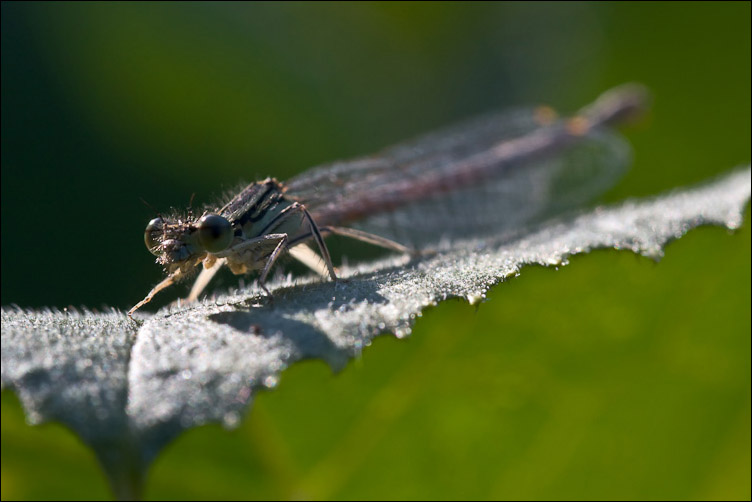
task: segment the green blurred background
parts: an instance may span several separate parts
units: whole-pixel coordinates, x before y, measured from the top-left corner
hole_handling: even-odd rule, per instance
[[[317,163],[359,155],[486,110],[524,103],[547,103],[572,112],[609,87],[628,81],[641,81],[654,91],[654,111],[644,126],[626,131],[636,150],[633,168],[604,201],[647,195],[706,179],[750,160],[750,3],[475,4],[471,3],[248,4],[228,3],[2,3],[2,303],[33,307],[73,305],[131,307],[162,275],[143,243],[142,230],[152,214],[139,197],[160,209],[186,206],[193,192],[201,203],[240,182],[271,175],[283,180]],[[478,309],[456,300],[427,311],[407,341],[382,337],[337,376],[319,361],[301,363],[284,372],[276,390],[260,394],[243,424],[233,432],[212,425],[185,433],[157,459],[146,489],[146,498],[567,498],[750,499],[750,214],[747,208],[744,228],[734,233],[715,228],[700,229],[668,247],[662,263],[608,250],[577,258],[561,270],[534,268],[494,290]],[[108,497],[108,488],[91,452],[61,425],[27,426],[15,395],[2,392],[2,499]]]

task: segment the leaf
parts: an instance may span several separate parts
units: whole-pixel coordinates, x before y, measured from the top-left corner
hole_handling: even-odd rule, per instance
[[[608,208],[600,208],[570,219],[551,223],[507,242],[492,238],[455,242],[438,252],[416,259],[400,256],[343,270],[344,279],[336,283],[307,279],[273,284],[274,302],[267,301],[254,289],[230,293],[190,306],[168,310],[132,321],[120,312],[27,311],[17,308],[2,309],[2,386],[16,390],[32,424],[56,419],[77,432],[95,451],[119,498],[138,498],[148,467],[162,448],[185,429],[215,421],[236,427],[257,389],[273,387],[283,369],[300,359],[320,358],[338,370],[382,332],[405,336],[423,309],[447,298],[462,297],[473,303],[482,301],[489,287],[519,273],[524,265],[563,266],[569,256],[599,248],[626,249],[659,259],[665,244],[699,225],[714,224],[736,229],[742,222],[742,211],[750,196],[750,170],[747,166],[701,187]]]

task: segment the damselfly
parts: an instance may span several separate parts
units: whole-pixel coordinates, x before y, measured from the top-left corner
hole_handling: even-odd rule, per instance
[[[461,236],[484,232],[501,232],[583,203],[612,184],[629,161],[629,150],[619,136],[609,127],[640,115],[646,109],[647,93],[640,85],[630,84],[610,90],[572,117],[560,119],[550,107],[539,107],[489,115],[385,150],[376,155],[314,168],[284,184],[272,178],[250,184],[224,205],[210,208],[197,215],[158,217],[150,221],[144,233],[146,245],[169,275],[129,311],[129,315],[152,299],[159,291],[192,274],[203,263],[203,267],[187,300],[196,299],[220,267],[226,264],[235,275],[259,271],[258,285],[269,295],[265,282],[274,263],[287,252],[311,268],[336,280],[336,273],[323,236],[337,234],[403,253],[412,251],[405,243],[418,248],[443,236]],[[306,245],[312,241],[320,256]]]

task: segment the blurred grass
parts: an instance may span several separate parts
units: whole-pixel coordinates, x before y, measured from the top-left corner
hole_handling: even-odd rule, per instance
[[[194,191],[198,202],[242,179],[271,175],[283,179],[315,163],[364,153],[473,113],[513,104],[546,101],[565,111],[575,109],[612,85],[631,80],[644,82],[656,95],[651,121],[628,134],[636,150],[635,167],[606,200],[647,194],[698,181],[750,159],[750,3],[634,4],[316,4],[14,4],[2,3],[2,301],[30,307],[109,304],[129,308],[160,276],[140,237],[150,213],[137,199],[143,197],[158,208],[184,206]],[[489,301],[478,308],[452,301],[426,312],[409,340],[379,339],[342,373],[334,376],[322,362],[303,363],[286,370],[277,389],[260,395],[242,426],[232,433],[211,425],[183,435],[157,461],[145,494],[150,498],[612,498],[750,499],[750,210],[743,228],[732,236],[722,229],[701,229],[670,245],[660,264],[627,253],[599,252],[577,258],[559,271],[535,268],[492,290]],[[26,427],[16,397],[2,392],[2,499],[107,497],[107,487],[92,454],[61,426]]]

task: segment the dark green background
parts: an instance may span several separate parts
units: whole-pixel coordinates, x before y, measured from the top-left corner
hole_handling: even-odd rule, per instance
[[[544,102],[570,112],[613,85],[638,80],[654,91],[654,112],[643,126],[626,132],[636,150],[634,168],[604,200],[646,195],[703,180],[750,160],[750,3],[580,4],[240,4],[230,3],[26,4],[2,2],[2,303],[32,307],[77,305],[131,307],[162,275],[141,241],[143,228],[152,215],[138,197],[161,209],[186,206],[193,192],[201,203],[242,181],[272,175],[282,180],[317,163],[362,154],[476,113],[515,104]],[[408,340],[379,339],[343,372],[335,376],[320,362],[302,363],[284,372],[278,389],[260,395],[239,431],[210,426],[188,432],[157,460],[145,494],[150,498],[421,498],[750,498],[750,238],[748,209],[743,230],[702,229],[669,246],[662,263],[608,250],[577,258],[563,270],[528,269],[520,278],[495,288],[479,309],[455,301],[428,311]],[[107,487],[91,453],[60,426],[27,427],[14,395],[2,393],[2,499],[107,497]]]

